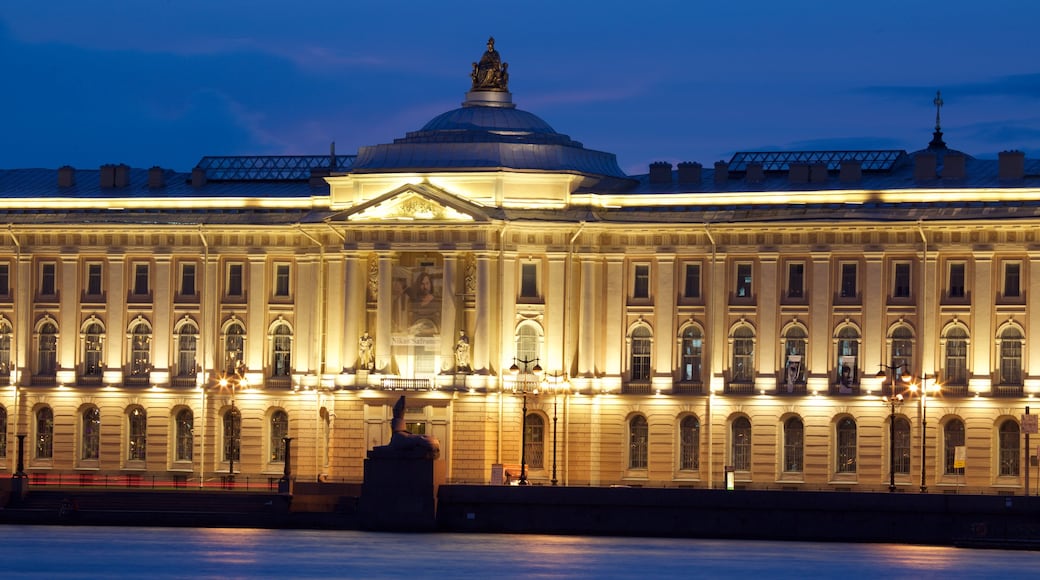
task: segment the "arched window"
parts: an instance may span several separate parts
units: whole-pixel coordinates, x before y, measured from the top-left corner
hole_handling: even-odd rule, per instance
[[[288,416],[286,412],[282,410],[278,410],[271,414],[270,421],[270,462],[285,462],[284,444],[283,439],[288,436]]]
[[[5,407],[0,406],[0,458],[7,458],[7,412]]]
[[[680,423],[680,470],[694,470],[699,469],[700,423],[696,416],[685,416]]]
[[[11,359],[10,361],[11,351],[12,329],[10,324],[5,320],[0,320],[0,384],[8,384],[10,379]]]
[[[127,461],[145,461],[146,455],[147,421],[146,412],[141,407],[133,406],[128,413]]]
[[[131,335],[131,359],[130,376],[139,377],[147,376],[151,369],[150,357],[151,335],[151,327],[143,320],[134,325]]]
[[[232,408],[225,412],[222,419],[223,431],[222,460],[228,462],[232,460],[236,461],[240,461],[241,415],[237,408]]]
[[[799,326],[792,326],[787,330],[784,340],[785,369],[784,378],[784,383],[789,393],[793,390],[795,385],[805,385],[804,371],[807,340],[807,335],[804,329]]]
[[[949,385],[963,386],[967,384],[967,364],[968,334],[964,329],[958,326],[953,326],[947,332],[945,338],[945,383]]]
[[[690,325],[683,332],[681,340],[681,363],[680,380],[683,382],[702,383],[702,363],[703,337],[701,332],[697,327]]]
[[[1015,420],[1008,419],[1001,423],[999,429],[999,476],[1019,476],[1020,472],[1020,463],[1021,451],[1019,446],[1020,442],[1020,429],[1018,424]]]
[[[224,348],[223,358],[224,362],[225,372],[229,374],[233,374],[240,364],[244,363],[244,352],[245,330],[243,325],[238,320],[226,325],[223,344]]]
[[[197,361],[198,327],[192,322],[185,322],[180,325],[177,336],[177,365],[176,372],[178,377],[184,378],[195,377],[197,370]]]
[[[1000,372],[999,385],[1018,386],[1023,385],[1022,359],[1022,334],[1017,328],[1009,326],[1001,332],[999,343],[999,366]]]
[[[910,474],[911,435],[911,426],[909,421],[903,417],[896,417],[894,425],[894,443],[893,472],[899,474]]]
[[[531,413],[527,415],[525,428],[526,430],[526,447],[525,452],[527,467],[540,469],[544,468],[545,428],[545,423],[541,415]]]
[[[83,376],[88,377],[101,378],[104,368],[104,327],[97,321],[88,323],[84,328],[83,335]]]
[[[92,406],[85,409],[81,415],[81,451],[80,458],[84,460],[96,460],[99,458],[100,440],[100,413],[98,408]]]
[[[631,381],[646,381],[650,380],[651,340],[652,335],[648,327],[641,325],[633,329],[631,335],[631,359],[630,363],[631,377]]]
[[[51,459],[53,455],[53,411],[48,407],[42,407],[36,411],[35,434],[35,458],[40,459]]]
[[[56,362],[57,328],[52,322],[46,322],[40,326],[38,334],[37,353],[37,376],[54,377],[56,374],[57,366]]]
[[[858,353],[860,338],[858,331],[854,327],[846,325],[838,331],[836,348],[837,352],[837,382],[839,386],[847,389],[859,383],[859,366]]]
[[[750,471],[751,467],[751,424],[749,419],[745,417],[739,417],[733,421],[731,428],[731,463],[735,471]]]
[[[272,377],[280,377],[289,378],[291,370],[290,358],[292,339],[292,332],[288,324],[283,323],[276,325],[272,332],[271,351],[272,370]]]
[[[857,469],[857,424],[852,418],[846,417],[839,421],[837,428],[836,469],[836,473],[856,473]]]
[[[948,475],[964,475],[964,467],[955,467],[956,459],[956,451],[958,447],[964,446],[965,442],[965,429],[963,421],[957,419],[953,419],[944,424],[944,473]]]
[[[175,461],[191,461],[193,458],[193,412],[189,409],[184,408],[177,412],[175,419],[175,439],[176,443],[175,454]]]
[[[733,332],[733,345],[731,375],[733,382],[748,383],[753,382],[754,374],[754,347],[755,337],[754,332],[749,326],[742,326]]]
[[[516,361],[534,361],[540,358],[540,329],[536,324],[526,323],[517,327],[515,340],[516,356]],[[518,363],[521,367],[521,371],[525,372],[529,369],[524,368],[523,363]]]
[[[804,425],[802,419],[795,417],[791,417],[785,421],[783,432],[784,438],[783,471],[786,473],[801,473],[804,469]]]
[[[641,415],[633,416],[629,421],[629,442],[628,469],[646,469],[648,465],[648,424],[646,418]]]
[[[905,326],[899,326],[893,330],[891,337],[891,368],[900,368],[900,373],[913,373],[913,336],[909,328]]]

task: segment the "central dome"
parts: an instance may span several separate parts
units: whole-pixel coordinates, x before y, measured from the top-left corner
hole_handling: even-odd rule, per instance
[[[486,106],[465,106],[440,114],[425,125],[420,132],[447,131],[486,131],[510,134],[539,133],[544,134],[557,134],[550,125],[534,114],[514,108]]]

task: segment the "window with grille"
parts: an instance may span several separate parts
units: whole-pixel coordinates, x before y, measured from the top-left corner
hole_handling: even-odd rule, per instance
[[[694,470],[699,469],[700,422],[698,418],[693,416],[685,416],[680,423],[680,464],[679,468],[682,470]]]
[[[681,360],[680,379],[684,382],[689,382],[698,383],[702,382],[702,362],[703,336],[699,329],[690,325],[683,332],[681,342]]]
[[[733,382],[752,382],[754,374],[754,332],[748,327],[744,326],[734,331],[731,376]]]
[[[526,436],[525,446],[526,463],[529,468],[544,469],[545,427],[545,423],[543,419],[539,414],[531,413],[527,415],[525,429]]]
[[[1000,425],[999,432],[999,476],[1018,476],[1020,473],[1020,459],[1021,455],[1020,442],[1020,429],[1018,423],[1013,420],[1006,420]]]
[[[84,460],[97,460],[99,457],[100,441],[100,411],[95,407],[89,407],[81,414],[81,448],[80,458]]]
[[[959,327],[953,327],[946,333],[945,352],[945,383],[951,385],[967,385],[967,367],[968,335],[966,331]]]
[[[648,465],[648,424],[645,417],[640,415],[632,418],[629,422],[629,442],[628,467],[631,469],[646,469]]]
[[[191,410],[187,409],[181,409],[176,415],[175,421],[176,423],[176,438],[175,461],[191,461],[193,458],[193,414]]]
[[[273,330],[272,345],[272,377],[289,377],[291,370],[290,360],[292,339],[291,329],[285,324],[280,324]]]
[[[957,448],[965,445],[965,432],[964,423],[958,419],[949,420],[943,427],[944,439],[944,473],[947,475],[964,475],[964,467],[955,467]]]
[[[190,377],[194,377],[197,371],[196,357],[198,336],[198,329],[193,323],[186,323],[180,327],[177,338],[177,376],[183,378]]]
[[[134,407],[129,413],[129,434],[127,443],[128,447],[127,459],[131,461],[144,461],[146,457],[147,421],[147,417],[145,411],[139,407]]]
[[[289,422],[287,413],[281,409],[272,413],[270,420],[270,438],[269,442],[270,452],[270,462],[285,462],[285,447],[283,439],[288,436],[288,430]]]
[[[83,375],[89,377],[99,377],[102,375],[104,366],[103,359],[103,346],[104,328],[98,323],[89,323],[84,332],[84,362]]]
[[[751,467],[751,422],[745,417],[736,418],[731,426],[731,463],[735,471],[750,471]]]
[[[648,328],[640,326],[632,330],[631,343],[631,381],[646,381],[650,379],[651,341],[651,334]]]
[[[35,419],[35,458],[40,459],[51,459],[53,456],[53,411],[48,407],[43,407],[36,412]]]
[[[52,323],[48,322],[41,326],[37,339],[38,340],[37,351],[37,374],[41,376],[48,376],[52,377],[56,375],[56,352],[57,328]]]
[[[1004,330],[1001,334],[999,342],[999,360],[1000,375],[999,380],[1001,385],[1016,386],[1023,385],[1022,356],[1022,334],[1018,329],[1012,327]]]
[[[799,473],[803,471],[804,467],[804,425],[801,419],[794,417],[785,420],[783,433],[784,439],[783,471],[787,473]]]
[[[856,473],[857,469],[857,425],[853,419],[847,417],[840,420],[837,427],[836,473]]]
[[[910,474],[911,428],[909,421],[905,418],[896,416],[893,430],[894,434],[893,445],[894,453],[892,469],[895,474]]]

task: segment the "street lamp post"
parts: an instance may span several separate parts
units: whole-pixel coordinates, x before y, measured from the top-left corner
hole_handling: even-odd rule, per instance
[[[231,418],[231,430],[228,451],[229,469],[227,481],[230,485],[234,485],[234,463],[239,447],[239,439],[240,420],[235,401],[235,392],[241,386],[247,386],[248,382],[245,376],[246,370],[244,363],[239,362],[230,376],[226,375],[221,377],[218,382],[222,390],[226,388],[230,390]]]
[[[888,371],[892,371],[890,383],[890,395],[888,399],[890,405],[889,428],[889,460],[890,465],[889,492],[896,492],[895,475],[895,408],[897,401],[902,401],[902,396],[895,393],[896,388],[895,383],[900,377],[895,374],[899,369],[904,367],[904,365],[895,365],[893,366],[881,364],[881,369],[876,376],[883,379],[888,377]]]
[[[557,406],[558,392],[560,385],[559,381],[561,374],[553,372],[552,377],[551,385],[553,396],[553,449],[551,485],[555,486],[558,484],[557,471],[557,425],[558,421]]]
[[[927,493],[926,476],[927,441],[926,437],[927,433],[927,401],[929,389],[927,384],[928,376],[924,374],[921,379],[919,404],[921,412],[921,457],[920,480],[920,489],[921,493]],[[911,390],[916,390],[916,386],[911,386]],[[938,385],[934,385],[930,388],[936,389]]]
[[[538,363],[538,358],[530,359],[516,359],[514,356],[514,363],[510,368],[511,373],[515,378],[522,372],[518,363],[523,365],[523,378],[521,383],[522,405],[522,426],[521,449],[521,472],[518,484],[523,486],[528,485],[526,463],[526,427],[527,405],[527,377],[531,372],[537,377],[542,373],[542,369]],[[529,372],[528,367],[533,362],[534,366]]]

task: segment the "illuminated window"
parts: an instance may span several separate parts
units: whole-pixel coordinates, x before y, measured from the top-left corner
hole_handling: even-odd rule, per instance
[[[748,263],[742,263],[736,265],[736,280],[735,295],[739,298],[750,298],[752,295],[752,266]]]
[[[748,418],[744,417],[740,417],[735,419],[731,427],[731,463],[735,471],[750,471],[751,467],[751,424]]]
[[[177,341],[177,365],[176,372],[178,377],[194,377],[197,371],[196,357],[198,338],[198,329],[193,322],[186,322],[180,326],[176,339]]]
[[[963,447],[965,443],[965,432],[964,423],[958,419],[952,419],[945,424],[943,429],[944,439],[944,473],[947,475],[964,475],[964,467],[955,467],[956,463],[957,447]]]
[[[699,418],[692,416],[685,416],[680,423],[680,462],[679,469],[684,470],[694,470],[699,469],[700,423]]]
[[[646,469],[648,465],[648,424],[646,418],[640,415],[631,418],[629,422],[629,442],[628,469]]]
[[[802,263],[792,263],[788,265],[788,277],[787,298],[804,298],[804,283],[805,265]]]
[[[146,412],[141,407],[135,406],[128,412],[128,422],[127,459],[130,461],[145,461],[146,455],[147,419]]]
[[[229,374],[234,373],[238,367],[244,360],[244,353],[245,331],[244,326],[239,322],[235,321],[226,326],[223,343],[223,350],[224,370]]]
[[[733,332],[731,378],[732,382],[745,383],[752,382],[754,375],[754,355],[755,337],[754,332],[749,326],[741,326]]]
[[[82,412],[81,419],[81,451],[80,458],[84,460],[96,460],[99,458],[100,440],[100,411],[95,407],[89,407]]]
[[[793,417],[785,421],[783,430],[784,440],[783,472],[787,473],[801,473],[804,469],[804,425],[801,419]]]
[[[1023,385],[1022,356],[1022,346],[1023,338],[1021,333],[1016,327],[1008,327],[1002,331],[998,341],[999,347],[999,385],[1019,386]]]
[[[526,323],[518,326],[515,339],[517,364],[521,367],[521,371],[526,372],[530,371],[533,367],[535,363],[540,357],[540,349],[541,337],[540,328],[536,324]],[[519,361],[531,361],[526,364]]]
[[[288,432],[289,422],[287,413],[281,409],[272,413],[270,420],[270,462],[285,462],[285,447],[283,439],[288,436]]]
[[[952,327],[946,332],[945,351],[945,373],[944,380],[945,384],[962,386],[967,384],[967,366],[968,334],[962,327]]]
[[[911,296],[911,271],[909,263],[902,262],[894,264],[894,276],[893,297],[900,298],[907,298]]]
[[[894,369],[900,369],[900,374],[905,373],[911,373],[913,368],[913,336],[910,330],[905,326],[899,326],[892,332],[891,341],[891,362],[890,366]]]
[[[291,372],[291,356],[292,332],[288,324],[279,324],[273,329],[271,345],[272,350],[271,357],[272,362],[271,377],[289,377]]]
[[[1004,288],[1003,297],[1007,298],[1020,296],[1021,264],[1016,262],[1008,262],[1004,264]]]
[[[7,411],[5,407],[0,406],[0,458],[7,458]]]
[[[857,296],[857,263],[841,263],[840,297],[845,298],[853,298]]]
[[[965,297],[965,264],[961,262],[949,264],[948,282],[947,287],[947,295],[951,298],[961,298]]]
[[[274,295],[277,297],[288,297],[290,294],[290,264],[275,264],[275,274]]]
[[[1020,428],[1016,421],[1009,419],[1000,424],[999,431],[999,476],[1019,476],[1020,472],[1020,459],[1021,455],[1020,442]]]
[[[57,368],[56,361],[57,328],[52,322],[46,322],[40,326],[37,338],[37,375],[42,376],[55,377]]]
[[[631,339],[631,353],[630,368],[632,381],[646,381],[650,380],[650,369],[652,336],[650,330],[644,326],[639,326],[632,330]]]
[[[51,459],[53,455],[53,411],[48,407],[44,407],[37,410],[35,417],[35,453],[34,457],[37,459]]]
[[[894,444],[893,471],[897,474],[910,474],[911,433],[911,427],[909,422],[906,418],[900,417],[896,417],[894,425]]]
[[[232,460],[236,461],[240,461],[241,415],[237,408],[227,410],[223,415],[222,420],[223,431],[222,452],[222,460],[228,462]]]
[[[533,413],[527,414],[525,429],[525,440],[526,445],[525,452],[526,465],[531,468],[540,469],[544,469],[545,427],[545,422],[541,415]]]
[[[151,336],[151,329],[147,322],[142,320],[134,326],[131,335],[131,362],[130,375],[136,377],[143,377],[148,375],[151,370],[150,358]]]
[[[176,413],[175,422],[176,440],[175,461],[191,461],[193,458],[193,414],[191,410],[187,409],[182,409]]]
[[[83,333],[83,376],[88,377],[100,378],[104,369],[103,351],[104,339],[104,328],[99,322],[90,322],[85,327]]]
[[[636,265],[634,269],[633,292],[632,297],[638,299],[645,299],[649,298],[650,265]]]
[[[701,332],[697,327],[689,326],[683,332],[681,342],[681,358],[680,381],[687,382],[698,383],[702,382],[702,361],[703,337]]]
[[[784,380],[786,386],[805,385],[805,376],[807,335],[804,329],[799,326],[793,326],[788,329],[784,338],[785,369]]]
[[[836,473],[856,473],[857,469],[857,426],[855,421],[848,417],[844,417],[838,424],[836,432],[837,436],[836,461]]]
[[[837,382],[840,387],[849,388],[859,383],[858,366],[858,350],[860,339],[858,331],[853,326],[844,326],[838,331],[837,342]]]
[[[6,384],[10,381],[11,359],[11,346],[13,333],[11,325],[5,320],[0,319],[0,384]]]

